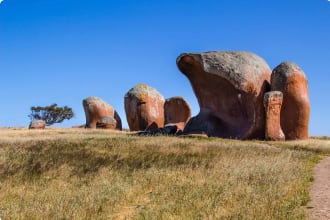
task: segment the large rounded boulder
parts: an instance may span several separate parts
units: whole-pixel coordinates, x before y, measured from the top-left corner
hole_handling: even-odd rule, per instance
[[[124,98],[126,116],[129,127],[131,131],[142,131],[148,129],[149,127],[158,128],[164,127],[164,104],[165,100],[163,96],[155,89],[147,85],[143,84],[138,84],[127,92]]]
[[[29,129],[45,129],[46,127],[46,122],[43,120],[35,120],[31,121],[29,125]]]
[[[173,98],[166,99],[164,106],[165,121],[165,125],[176,125],[178,130],[179,131],[183,131],[185,126],[191,117],[191,109],[189,105],[185,99],[181,97],[171,97]]]
[[[180,55],[177,59],[177,65],[181,72],[188,78],[197,97],[200,108],[200,111],[198,115],[190,119],[184,130],[184,134],[205,134],[209,136],[213,136],[225,138],[246,139],[264,139],[265,133],[265,110],[263,104],[264,93],[270,90],[269,80],[271,74],[271,70],[266,62],[260,57],[250,52],[234,51],[220,51],[218,52],[194,53],[187,53]]]
[[[290,62],[283,62],[274,69],[271,76],[271,91],[279,91],[283,93],[283,100],[280,117],[281,127],[285,135],[285,139],[287,140],[308,139],[308,129],[310,113],[310,104],[308,92],[308,83],[305,75],[303,71],[299,66],[294,63]]]
[[[100,98],[91,96],[83,100],[83,107],[85,112],[86,118],[86,128],[97,128],[98,123],[99,124],[104,124],[104,119],[108,119],[107,117],[113,118],[113,119],[117,121],[111,124],[115,124],[115,129],[121,130],[122,128],[121,118],[111,105],[110,105],[104,101]],[[104,126],[107,127],[110,127],[108,126]],[[103,126],[101,127],[104,128]]]

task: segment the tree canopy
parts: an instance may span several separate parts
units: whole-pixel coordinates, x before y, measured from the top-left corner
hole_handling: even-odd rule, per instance
[[[45,121],[48,126],[53,124],[56,123],[60,123],[67,119],[67,120],[71,119],[74,115],[73,109],[67,106],[62,107],[58,107],[57,104],[51,104],[53,105],[43,107],[39,106],[32,106],[31,109],[31,113],[28,117],[32,120],[41,120]]]

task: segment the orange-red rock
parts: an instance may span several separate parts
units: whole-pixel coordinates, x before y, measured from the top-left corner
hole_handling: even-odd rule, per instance
[[[33,122],[32,120],[29,126],[29,129],[45,129],[46,127],[46,122],[42,120],[34,120]]]
[[[176,125],[178,130],[179,131],[183,131],[186,124],[189,120],[191,116],[191,110],[189,105],[184,98],[180,97],[171,97],[173,98],[166,99],[165,102],[164,106],[165,120],[165,125]]]
[[[284,62],[277,66],[273,71],[271,77],[271,91],[281,91],[283,94],[283,102],[281,110],[281,126],[283,131],[285,135],[286,140],[308,139],[308,131],[310,112],[310,104],[308,92],[308,83],[305,75],[302,69],[294,63],[290,62]]]
[[[163,96],[155,89],[151,87],[144,84],[138,84],[126,93],[125,98],[124,96],[125,108],[126,116],[129,127],[131,131],[142,131],[146,129],[150,126],[156,127],[157,128],[164,127],[164,104],[165,100]]]
[[[200,113],[196,116],[190,119],[184,130],[184,134],[198,133],[225,138],[248,139],[252,139],[257,138],[264,139],[265,133],[265,110],[263,104],[264,93],[269,90],[269,82],[271,71],[266,62],[261,58],[253,53],[245,52],[222,51],[224,52],[190,53],[180,55],[177,60],[178,67],[184,74],[188,78],[197,97],[200,108]]]
[[[111,105],[110,105],[101,99],[97,97],[89,97],[83,100],[83,106],[85,111],[86,119],[86,128],[97,128],[97,122],[103,117],[111,117],[115,119],[116,121],[116,129],[121,130],[122,128],[121,120],[118,114]]]
[[[283,132],[281,128],[280,119],[281,108],[283,99],[283,95],[282,92],[278,91],[273,91],[265,93],[264,98],[264,105],[266,112],[266,121],[265,136],[266,140],[278,141],[285,140],[285,137]]]

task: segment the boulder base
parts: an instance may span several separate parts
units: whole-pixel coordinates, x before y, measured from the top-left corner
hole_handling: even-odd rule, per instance
[[[111,129],[113,130],[117,128],[117,122],[113,117],[109,116],[106,116],[102,117],[97,121],[96,126],[98,128],[107,129]]]

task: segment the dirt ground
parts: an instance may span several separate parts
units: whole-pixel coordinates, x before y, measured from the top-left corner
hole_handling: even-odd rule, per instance
[[[327,157],[320,162],[314,169],[313,173],[314,177],[314,181],[310,190],[311,201],[309,203],[307,207],[308,209],[308,215],[309,219],[314,220],[330,220],[330,157]]]

